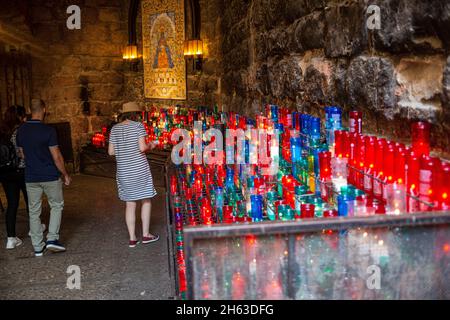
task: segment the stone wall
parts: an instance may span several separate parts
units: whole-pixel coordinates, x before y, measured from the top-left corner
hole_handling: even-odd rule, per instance
[[[82,145],[89,141],[89,136],[110,121],[112,114],[118,111],[124,102],[137,101],[144,107],[152,105],[172,105],[180,103],[191,105],[211,105],[220,102],[221,49],[219,45],[221,31],[219,1],[201,0],[201,34],[205,47],[203,70],[199,72],[193,70],[191,63],[187,64],[188,101],[149,100],[144,98],[142,61],[135,69],[122,59],[122,48],[128,41],[128,16],[129,0],[18,0],[5,3],[0,13],[0,22],[3,29],[7,30],[13,36],[3,40],[5,33],[0,33],[0,40],[18,47],[25,43],[32,47],[33,83],[33,97],[41,98],[47,103],[48,121],[53,122],[69,121],[71,125],[74,150],[77,156]],[[81,30],[67,30],[66,25],[67,15],[66,10],[69,5],[78,5],[81,9]],[[137,33],[138,51],[142,53],[142,19],[139,6],[139,14],[137,20]],[[188,39],[192,30],[190,24],[191,14],[189,9],[186,16],[186,31]]]
[[[226,108],[252,114],[258,112],[265,103],[275,103],[320,115],[323,105],[341,105],[347,111],[354,109],[364,111],[364,127],[367,132],[380,134],[395,139],[408,141],[410,122],[419,119],[431,121],[434,125],[432,132],[435,151],[450,152],[450,0],[382,0],[376,1],[300,0],[218,0],[221,4],[223,12],[221,23],[223,38],[221,45],[223,61],[223,77],[222,81],[223,103]],[[368,30],[366,23],[369,16],[367,6],[375,3],[381,8],[381,30]]]
[[[33,96],[42,99],[46,102],[49,122],[70,121],[74,148],[77,157],[81,146],[88,141],[90,133],[99,129],[124,102],[124,64],[122,60],[122,47],[127,43],[128,35],[127,29],[128,1],[114,0],[35,0],[31,1],[20,0],[9,3],[7,7],[2,8],[3,13],[2,26],[14,34],[12,45],[19,45],[24,41],[31,47],[33,74]],[[65,12],[69,6],[74,4],[81,7],[81,30],[69,30],[65,25],[69,15]]]
[[[267,102],[295,108],[302,111],[320,114],[324,105],[341,105],[346,110],[356,109],[364,111],[364,127],[366,132],[379,134],[408,142],[410,121],[424,119],[433,122],[433,142],[435,150],[450,153],[450,0],[359,0],[200,0],[201,16],[201,37],[205,45],[205,58],[202,71],[197,73],[187,62],[188,100],[180,102],[192,105],[218,105],[225,110],[234,110],[253,115]],[[120,107],[123,102],[136,101],[147,107],[153,104],[174,105],[180,101],[152,101],[144,98],[142,64],[134,72],[122,58],[121,49],[127,42],[128,0],[19,0],[5,2],[0,13],[1,30],[9,30],[12,35],[9,39],[2,39],[6,33],[0,33],[0,41],[22,41],[31,44],[33,56],[33,95],[44,99],[48,105],[50,121],[71,121],[74,148],[77,153],[92,133],[100,129]],[[71,31],[66,28],[66,8],[73,3],[82,8],[82,29]],[[381,9],[381,30],[367,30],[367,5],[377,3]],[[141,14],[137,17],[138,47],[142,46]],[[188,9],[186,19],[188,39],[190,35],[190,13]]]

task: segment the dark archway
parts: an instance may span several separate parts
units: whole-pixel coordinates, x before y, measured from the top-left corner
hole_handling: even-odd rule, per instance
[[[186,32],[186,37],[189,39],[200,39],[201,23],[200,9],[200,5],[199,0],[185,0]],[[128,17],[128,44],[132,45],[136,45],[137,39],[136,34],[138,10],[139,11],[140,0],[130,0],[130,3]]]

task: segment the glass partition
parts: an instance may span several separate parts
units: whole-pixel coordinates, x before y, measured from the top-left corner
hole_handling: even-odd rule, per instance
[[[285,223],[271,222],[267,223],[190,227],[184,228],[188,299],[416,299],[450,299],[450,213],[420,213],[406,216],[377,216],[347,219],[326,219]]]

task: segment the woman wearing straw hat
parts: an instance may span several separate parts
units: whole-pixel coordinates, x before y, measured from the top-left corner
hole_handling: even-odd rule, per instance
[[[146,143],[147,133],[142,123],[136,121],[137,115],[142,110],[136,102],[130,102],[123,105],[119,123],[112,128],[110,135],[108,151],[109,154],[116,157],[117,167],[117,173],[116,178],[118,189],[119,198],[126,203],[126,222],[130,238],[129,247],[133,248],[139,243],[135,230],[137,200],[142,202],[141,210],[142,228],[143,234],[142,243],[147,244],[159,240],[159,236],[150,234],[151,199],[157,194],[154,186],[150,169],[145,153],[154,148],[154,142]]]

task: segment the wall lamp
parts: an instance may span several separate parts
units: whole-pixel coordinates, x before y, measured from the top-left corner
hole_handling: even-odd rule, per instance
[[[193,62],[193,70],[197,71],[201,71],[202,69],[203,55],[203,41],[199,39],[193,39],[189,40],[184,41],[184,55],[187,61],[192,60]]]

